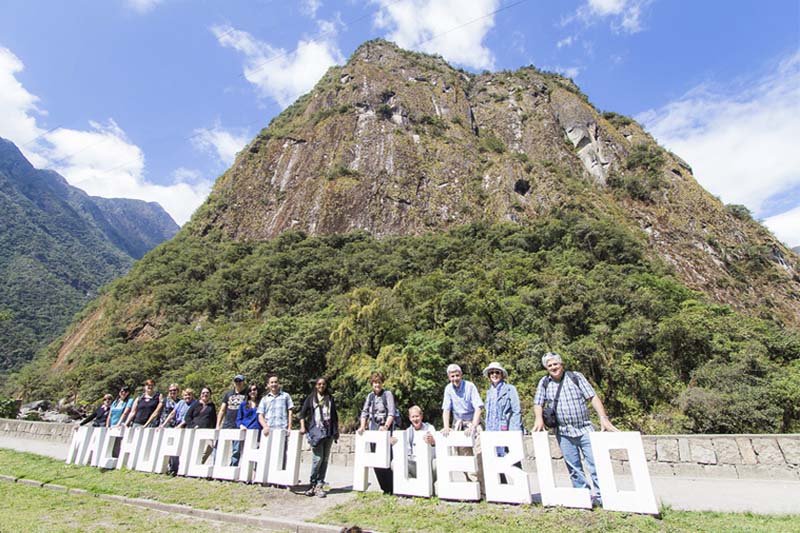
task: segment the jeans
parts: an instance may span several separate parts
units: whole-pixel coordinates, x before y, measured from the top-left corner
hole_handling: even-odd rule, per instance
[[[319,486],[324,485],[328,466],[329,457],[333,441],[333,437],[326,437],[320,441],[317,445],[312,448],[313,457],[310,482],[312,486],[315,485]]]
[[[238,466],[240,458],[241,452],[241,447],[243,443],[242,441],[233,441],[232,445],[231,464],[230,466]]]
[[[590,488],[587,482],[584,472],[580,454],[582,453],[588,470],[592,480],[592,496],[599,496],[599,488],[592,450],[588,433],[577,437],[571,437],[558,434],[557,440],[565,461],[572,485],[576,488]]]

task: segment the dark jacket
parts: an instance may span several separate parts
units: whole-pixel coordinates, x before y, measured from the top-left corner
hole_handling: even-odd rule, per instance
[[[104,427],[106,424],[106,420],[110,412],[110,407],[103,404],[97,410],[80,422],[80,425],[85,425],[94,419],[93,427]]]
[[[203,428],[212,429],[216,428],[216,410],[215,405],[212,401],[205,405],[205,409],[203,409],[204,405],[201,401],[196,401],[191,406],[184,417],[185,427],[189,429],[196,428]]]
[[[314,403],[317,393],[314,391],[308,395],[304,401],[301,409],[298,414],[299,418],[305,421],[306,430],[308,430],[314,425],[314,412],[316,408]],[[338,441],[339,435],[339,427],[338,414],[336,409],[334,397],[327,393],[323,398],[323,402],[326,398],[330,398],[330,428],[333,438]]]

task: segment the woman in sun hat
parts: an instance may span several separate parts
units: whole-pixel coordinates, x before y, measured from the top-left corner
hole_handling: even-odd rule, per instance
[[[521,407],[516,387],[507,383],[508,373],[498,362],[491,362],[483,371],[483,375],[489,379],[490,386],[486,394],[485,406],[486,412],[486,431],[522,431]],[[505,448],[497,447],[498,456],[505,456]]]

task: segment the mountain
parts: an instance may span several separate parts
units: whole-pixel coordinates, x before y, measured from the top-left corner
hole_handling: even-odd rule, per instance
[[[52,171],[34,169],[12,142],[0,139],[0,227],[0,308],[6,318],[0,331],[0,373],[7,372],[30,360],[37,349],[53,340],[71,320],[73,315],[95,296],[102,285],[126,272],[147,250],[175,235],[179,227],[158,204],[135,200],[95,198],[68,184],[63,177]]]
[[[327,373],[339,396],[344,419],[355,419],[370,370],[381,369],[402,405],[418,403],[435,419],[449,361],[460,361],[468,377],[485,388],[481,368],[494,359],[507,363],[527,404],[543,371],[538,359],[545,350],[559,350],[602,391],[609,410],[626,426],[649,431],[790,431],[800,423],[797,381],[800,377],[800,281],[798,259],[740,206],[725,206],[699,186],[686,162],[662,148],[631,118],[596,110],[571,80],[532,68],[474,75],[452,68],[442,58],[406,51],[381,40],[360,46],[345,66],[331,68],[315,88],[276,117],[238,156],[189,223],[170,242],[158,247],[84,310],[65,335],[15,379],[17,389],[55,396],[70,393],[87,402],[123,383],[136,384],[147,378],[223,388],[235,370],[262,384],[268,371],[280,372],[285,389],[300,395],[314,376]],[[752,405],[768,406],[754,416]]]

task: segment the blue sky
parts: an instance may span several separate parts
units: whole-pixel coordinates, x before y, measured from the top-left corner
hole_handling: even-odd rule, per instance
[[[361,42],[378,37],[388,38],[407,48],[441,54],[452,63],[469,71],[513,69],[529,64],[570,75],[598,108],[637,117],[660,142],[691,163],[699,182],[725,202],[745,204],[789,245],[800,245],[800,61],[800,2],[792,1],[575,0],[558,2],[535,0],[263,0],[215,2],[198,0],[14,1],[0,2],[0,135],[17,143],[36,166],[56,169],[73,184],[94,195],[131,197],[159,201],[179,223],[185,222],[244,144],[296,97],[309,90],[330,64],[343,64]]]

